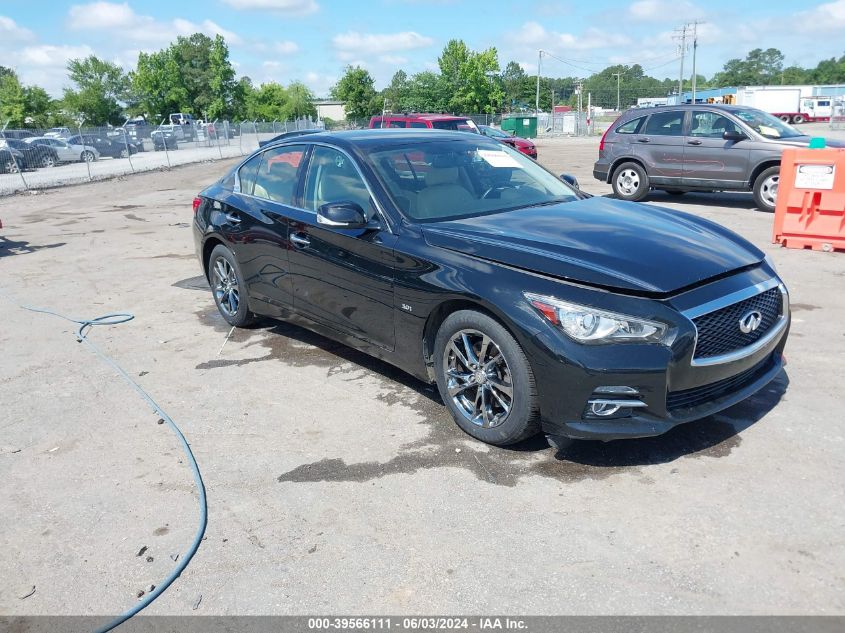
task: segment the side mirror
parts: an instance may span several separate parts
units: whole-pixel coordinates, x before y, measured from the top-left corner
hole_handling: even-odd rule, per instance
[[[737,142],[743,140],[747,138],[745,134],[739,131],[725,131],[722,136],[724,140],[729,141],[733,141]]]
[[[560,179],[576,189],[580,189],[579,184],[576,177],[570,174],[561,174]]]
[[[365,228],[368,224],[364,211],[358,204],[350,201],[341,201],[339,202],[327,203],[323,205],[318,209],[317,218],[317,223],[324,226],[342,229],[356,229]]]

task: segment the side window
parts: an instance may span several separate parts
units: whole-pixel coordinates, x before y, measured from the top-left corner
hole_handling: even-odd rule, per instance
[[[405,128],[407,123],[403,120],[394,120],[389,122],[388,127],[393,128]]]
[[[692,115],[690,131],[690,136],[710,138],[721,138],[725,131],[736,131],[737,129],[733,122],[718,112],[706,111],[693,111]]]
[[[334,149],[321,146],[315,146],[311,159],[305,187],[305,208],[316,213],[322,205],[334,202],[354,202],[363,209],[368,218],[372,217],[375,211],[365,184],[349,157]]]
[[[642,133],[649,135],[666,136],[682,136],[684,111],[669,111],[652,114],[649,118]]]
[[[615,132],[619,134],[638,134],[646,118],[647,117],[640,117],[631,120],[623,124],[616,128]]]
[[[283,146],[264,152],[263,159],[258,166],[253,195],[291,206],[295,195],[299,168],[306,148],[300,144],[293,146]]]
[[[414,121],[410,122],[410,127],[413,128],[427,128],[427,124],[424,122],[417,121]]]
[[[380,120],[376,121],[375,121],[371,124],[371,128],[375,129],[382,128],[382,126],[383,122]]]
[[[249,160],[239,169],[238,174],[240,185],[240,192],[249,195],[253,195],[258,168],[263,158],[263,154],[258,154]]]

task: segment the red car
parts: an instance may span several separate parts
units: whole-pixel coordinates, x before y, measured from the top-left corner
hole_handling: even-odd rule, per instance
[[[509,145],[524,154],[536,160],[537,158],[537,152],[536,147],[532,141],[519,137],[511,135],[499,129],[484,125],[479,126],[480,132],[484,135],[495,139]]]
[[[467,117],[439,114],[412,113],[408,114],[392,114],[378,115],[371,117],[369,128],[425,128],[479,133],[479,129],[473,120]]]

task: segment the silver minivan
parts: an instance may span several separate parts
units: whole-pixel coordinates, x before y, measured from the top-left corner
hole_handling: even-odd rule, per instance
[[[757,205],[763,211],[775,211],[781,154],[788,147],[807,147],[811,138],[771,114],[752,108],[714,104],[692,104],[631,110],[623,114],[607,129],[599,144],[599,157],[593,167],[594,178],[610,183],[616,196],[621,199],[635,201],[644,199],[651,189],[661,189],[671,194],[680,195],[688,191],[752,191]],[[845,147],[845,142],[827,141],[829,147]]]

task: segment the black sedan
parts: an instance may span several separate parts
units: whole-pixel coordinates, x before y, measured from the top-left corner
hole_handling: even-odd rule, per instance
[[[25,169],[48,168],[60,163],[55,149],[47,145],[35,144],[27,143],[21,140],[13,139],[5,139],[6,145],[20,152],[20,168]]]
[[[120,158],[126,158],[138,152],[137,146],[132,142],[119,138],[110,139],[104,136],[93,134],[74,135],[67,140],[69,144],[84,145],[92,146],[97,149],[101,156],[105,157]]]
[[[292,320],[402,368],[422,380],[434,382],[458,425],[472,436],[493,444],[511,444],[541,430],[551,435],[603,440],[658,435],[678,424],[706,417],[754,394],[781,372],[790,316],[787,292],[777,273],[756,247],[718,224],[680,212],[583,194],[517,151],[482,136],[453,132],[370,130],[295,137],[257,151],[194,199],[196,250],[221,315],[239,328],[262,316]]]

